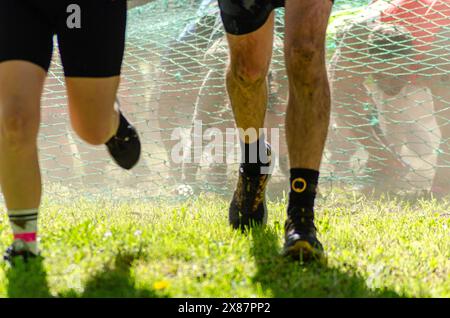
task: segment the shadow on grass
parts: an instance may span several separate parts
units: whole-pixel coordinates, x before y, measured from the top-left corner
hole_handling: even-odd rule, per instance
[[[47,277],[43,264],[43,257],[34,259],[27,263],[21,261],[17,261],[14,267],[9,268],[6,275],[8,282],[7,293],[9,298],[46,298],[51,297],[48,286]]]
[[[164,298],[168,297],[161,294],[157,294],[154,290],[145,288],[137,288],[135,285],[135,281],[132,276],[131,269],[134,261],[139,258],[139,255],[129,254],[118,254],[112,263],[104,265],[104,268],[92,277],[86,282],[84,290],[82,294],[80,294],[75,291],[70,291],[59,295],[59,297],[64,297],[99,298]]]
[[[372,297],[402,297],[393,291],[387,290],[377,291],[369,290],[363,277],[353,273],[346,273],[339,269],[316,263],[306,264],[284,258],[280,255],[280,248],[277,235],[273,229],[267,227],[252,229],[252,253],[255,259],[257,268],[257,272],[253,278],[254,283],[259,283],[264,290],[270,290],[275,298],[324,297],[361,297],[365,298]]]
[[[82,293],[72,290],[67,291],[57,295],[57,297],[74,298],[156,298],[154,297],[164,298],[169,297],[159,293],[157,294],[154,290],[143,288],[137,288],[131,273],[131,268],[134,261],[138,258],[137,255],[127,254],[118,254],[115,259],[94,275],[85,283],[85,287]],[[43,266],[43,259],[41,258],[32,261],[26,264],[20,263],[16,266],[9,269],[7,274],[8,282],[8,296],[12,298],[18,298],[22,297],[33,298],[39,298],[52,297],[48,286],[46,273]]]

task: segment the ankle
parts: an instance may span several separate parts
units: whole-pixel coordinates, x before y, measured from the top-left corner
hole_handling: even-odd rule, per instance
[[[317,191],[317,187],[319,176],[319,172],[315,170],[299,168],[290,169],[290,188],[288,210],[293,209],[297,211],[304,211],[305,213],[308,211],[313,211]]]
[[[37,242],[37,230],[38,208],[34,209],[10,210],[8,212],[9,219],[13,234],[14,244],[15,248],[22,249],[30,252],[37,255],[38,251]]]
[[[264,134],[255,142],[250,144],[242,143],[241,144],[242,157],[241,158],[240,171],[245,174],[251,176],[256,176],[264,174],[269,174],[268,168],[271,166],[271,146],[265,140]]]

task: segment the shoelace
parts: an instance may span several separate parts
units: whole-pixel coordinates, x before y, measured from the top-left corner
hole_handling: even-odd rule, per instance
[[[310,233],[312,229],[313,231],[317,231],[317,229],[314,223],[314,218],[312,213],[305,213],[304,209],[301,209],[301,211],[295,211],[295,213],[293,213],[292,209],[289,213],[289,217],[292,222],[295,231],[305,232]]]

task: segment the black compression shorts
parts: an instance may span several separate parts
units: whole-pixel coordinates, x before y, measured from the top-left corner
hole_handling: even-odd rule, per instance
[[[127,10],[126,0],[0,0],[0,62],[15,60],[24,60],[35,64],[48,71],[51,61],[53,49],[53,36],[57,36],[59,49],[64,69],[64,74],[69,77],[108,77],[120,75],[125,46],[125,37]]]
[[[234,35],[241,35],[253,32],[257,30],[264,25],[273,10],[276,8],[285,6],[285,0],[218,0],[221,12],[222,21],[227,32]]]

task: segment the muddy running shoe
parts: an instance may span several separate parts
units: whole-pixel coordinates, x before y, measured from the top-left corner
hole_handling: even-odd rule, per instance
[[[267,221],[267,209],[265,195],[266,186],[270,178],[270,173],[256,175],[249,175],[244,172],[242,166],[240,166],[237,187],[234,193],[232,201],[229,208],[229,222],[234,229],[241,229],[242,231],[253,226],[265,225]],[[271,155],[270,146],[269,145],[267,151],[269,159]]]
[[[120,121],[118,130],[115,136],[114,136],[105,144],[110,154],[113,158],[116,163],[121,167],[128,170],[132,168],[136,165],[139,160],[141,152],[141,145],[139,137],[137,131],[128,121],[119,110],[120,117]]]
[[[27,263],[30,260],[39,257],[25,248],[24,243],[19,240],[17,240],[9,247],[8,247],[4,254],[3,258],[5,262],[9,263],[13,267],[15,262],[19,257],[23,262]]]
[[[298,260],[308,261],[315,260],[324,261],[325,257],[323,247],[317,237],[316,228],[314,222],[314,212],[305,210],[304,208],[291,207],[288,211],[288,217],[285,223],[285,242],[283,250],[283,255]]]

